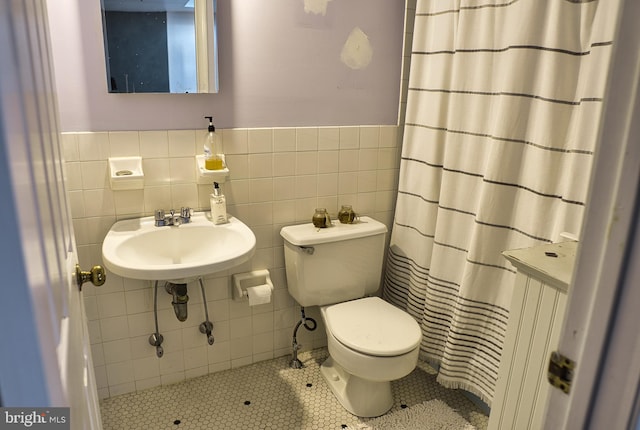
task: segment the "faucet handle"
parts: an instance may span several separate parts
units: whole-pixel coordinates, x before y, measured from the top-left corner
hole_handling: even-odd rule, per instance
[[[191,217],[192,213],[192,209],[188,207],[182,207],[181,210],[181,217],[184,218],[188,219]]]
[[[166,225],[165,220],[165,211],[162,209],[158,209],[154,211],[155,225],[157,227],[158,227]]]

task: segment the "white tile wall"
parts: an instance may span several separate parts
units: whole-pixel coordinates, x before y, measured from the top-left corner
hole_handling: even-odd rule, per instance
[[[147,388],[290,354],[292,330],[299,318],[299,308],[287,292],[282,240],[278,233],[285,224],[309,221],[316,207],[326,207],[335,218],[341,204],[351,204],[358,213],[371,216],[390,226],[397,189],[400,144],[398,128],[394,126],[273,128],[218,130],[232,177],[223,186],[229,212],[251,227],[257,239],[257,250],[251,261],[231,270],[204,278],[208,311],[214,326],[215,343],[211,347],[197,328],[204,319],[203,303],[198,282],[189,284],[189,319],[180,323],[174,315],[170,296],[160,287],[158,297],[158,323],[164,338],[164,356],[159,360],[147,339],[154,332],[153,287],[151,282],[120,278],[110,272],[103,287],[88,287],[83,290],[99,394],[104,397]],[[63,150],[66,161],[66,175],[80,261],[83,266],[101,261],[101,244],[106,233],[116,220],[152,214],[155,208],[169,209],[189,206],[199,210],[208,210],[211,185],[197,183],[194,156],[202,151],[203,130],[167,130],[163,131],[71,133],[63,134]],[[272,303],[250,308],[247,303],[231,300],[230,274],[269,268],[275,287]],[[107,160],[109,156],[129,156],[142,155],[145,180],[143,190],[112,191],[109,186]],[[315,332],[299,331],[299,341],[307,349],[326,345],[324,329],[321,325]],[[306,314],[321,322],[318,310],[310,307]]]

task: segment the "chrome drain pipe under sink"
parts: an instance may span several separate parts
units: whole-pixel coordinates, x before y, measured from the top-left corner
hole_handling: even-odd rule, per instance
[[[178,320],[182,322],[186,320],[188,316],[187,304],[189,299],[187,292],[187,283],[179,283],[165,282],[164,289],[173,296],[172,303],[175,314]],[[157,310],[159,281],[155,281],[154,286],[154,312],[155,332],[151,334],[148,340],[150,345],[155,347],[157,357],[161,358],[164,353],[162,345],[164,340],[163,335],[159,333],[158,315]],[[213,325],[209,318],[206,298],[203,281],[201,277],[198,278],[201,290],[205,313],[205,321],[199,325],[200,332],[206,335],[208,344],[213,346],[214,340],[214,336],[212,335]]]
[[[174,312],[178,320],[182,322],[186,321],[188,314],[188,310],[187,305],[189,298],[187,292],[187,283],[178,283],[166,282],[165,287],[166,291],[173,296],[172,305],[174,309]]]

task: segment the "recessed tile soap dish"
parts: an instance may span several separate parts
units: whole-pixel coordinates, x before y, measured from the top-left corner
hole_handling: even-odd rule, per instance
[[[142,158],[138,156],[132,157],[121,157],[109,158],[110,181],[111,189],[114,190],[127,190],[142,189],[144,184],[144,176],[142,166]]]
[[[198,183],[203,184],[210,184],[216,182],[223,183],[228,179],[230,171],[227,166],[226,161],[224,154],[219,154],[222,158],[224,168],[219,170],[209,170],[205,169],[204,164],[204,155],[196,155],[196,169],[197,173]]]

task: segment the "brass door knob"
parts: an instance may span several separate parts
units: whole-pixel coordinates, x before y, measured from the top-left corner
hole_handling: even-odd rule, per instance
[[[106,280],[106,274],[104,268],[99,265],[95,265],[90,271],[82,271],[79,265],[76,264],[76,281],[79,288],[82,289],[82,285],[86,282],[90,281],[94,286],[100,286],[104,284]]]

